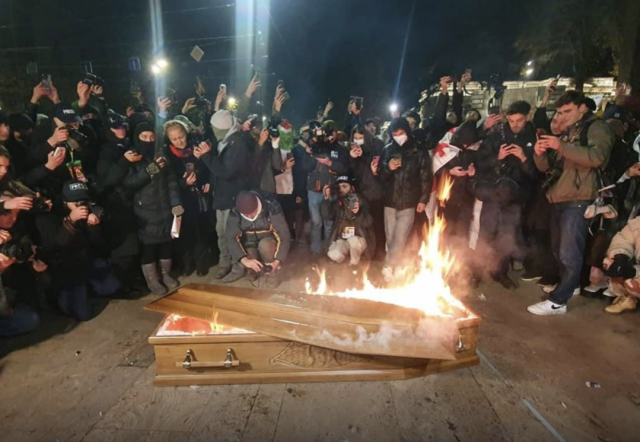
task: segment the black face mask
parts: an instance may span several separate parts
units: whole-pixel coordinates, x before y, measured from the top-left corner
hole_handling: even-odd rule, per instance
[[[149,142],[143,141],[138,138],[139,139],[136,139],[134,145],[135,143],[136,152],[137,152],[144,156],[153,156],[155,152],[155,142]]]

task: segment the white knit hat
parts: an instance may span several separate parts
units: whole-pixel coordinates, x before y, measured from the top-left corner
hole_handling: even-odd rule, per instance
[[[235,123],[233,115],[227,110],[219,110],[212,116],[210,122],[213,128],[221,130],[228,130],[232,128]]]

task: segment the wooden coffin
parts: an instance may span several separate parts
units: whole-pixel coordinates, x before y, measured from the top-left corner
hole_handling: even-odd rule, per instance
[[[406,379],[478,364],[475,352],[480,318],[470,312],[461,319],[434,318],[428,324],[432,327],[442,324],[445,331],[434,332],[432,341],[427,332],[437,330],[424,326],[418,313],[386,304],[351,299],[277,294],[270,292],[215,286],[189,285],[166,297],[151,304],[146,308],[168,314],[148,340],[155,348],[157,372],[154,384],[160,386],[185,385],[374,380]],[[166,333],[167,325],[176,319],[174,315],[206,321],[197,332]],[[384,339],[350,339],[354,336],[379,333],[383,324],[392,324],[395,329]],[[234,330],[223,332],[206,330],[206,325],[215,319],[218,324],[252,331]],[[421,338],[428,342],[411,342]]]

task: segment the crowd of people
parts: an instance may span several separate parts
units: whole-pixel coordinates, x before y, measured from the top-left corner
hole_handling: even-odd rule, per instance
[[[212,103],[200,96],[186,100],[182,108],[164,96],[150,106],[139,93],[136,103],[120,114],[109,108],[102,84],[85,80],[78,82],[76,101],[64,102],[51,82],[38,83],[22,112],[0,115],[0,336],[29,332],[39,324],[38,308],[55,306],[64,314],[83,322],[95,316],[92,298],[117,296],[143,285],[157,296],[179,287],[179,275],[207,275],[217,263],[213,277],[226,284],[245,278],[260,287],[275,288],[280,284],[282,271],[291,247],[308,248],[314,260],[327,260],[356,268],[377,260],[385,284],[400,283],[416,260],[421,235],[434,217],[440,188],[452,185],[446,203],[438,210],[447,222],[446,241],[460,256],[464,272],[457,275],[474,285],[488,276],[510,290],[517,286],[509,271],[522,269],[521,280],[538,282],[550,298],[527,308],[535,315],[564,314],[572,295],[615,297],[606,311],[613,314],[635,309],[640,290],[640,221],[635,217],[640,207],[638,121],[624,106],[629,91],[619,87],[613,101],[598,109],[592,99],[573,89],[562,94],[549,113],[548,105],[557,83],[551,80],[542,103],[513,102],[485,111],[463,108],[464,85],[472,80],[469,71],[458,80],[443,77],[433,115],[425,116],[411,110],[383,125],[366,118],[362,99],[350,100],[344,125],[331,118],[333,102],[296,130],[282,112],[290,95],[279,81],[269,119],[253,113],[260,79],[254,76],[236,107],[230,105],[224,84]]]

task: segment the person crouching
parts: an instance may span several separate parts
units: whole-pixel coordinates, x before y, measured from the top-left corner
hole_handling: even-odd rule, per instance
[[[324,200],[321,205],[321,214],[324,219],[333,221],[333,229],[330,239],[330,245],[327,256],[336,263],[340,263],[350,256],[350,266],[358,266],[362,256],[368,249],[375,250],[374,237],[371,233],[373,220],[370,214],[367,201],[355,193],[349,178],[345,176],[339,176],[336,181],[338,188],[338,197],[331,196],[331,189],[328,185],[324,189]]]
[[[270,288],[276,288],[279,284],[278,271],[282,263],[286,260],[290,245],[290,232],[281,207],[274,195],[258,191],[247,191],[237,194],[235,208],[230,212],[226,227],[225,234],[226,243],[233,263],[239,263],[249,271],[248,279],[253,283],[263,276],[265,287]],[[244,272],[239,274],[232,272],[221,280],[228,283],[236,281],[244,276]]]
[[[616,314],[635,310],[640,296],[640,246],[640,217],[632,220],[619,232],[613,238],[603,264],[605,274],[611,278],[611,287],[616,297],[613,304],[604,309],[607,313]]]

